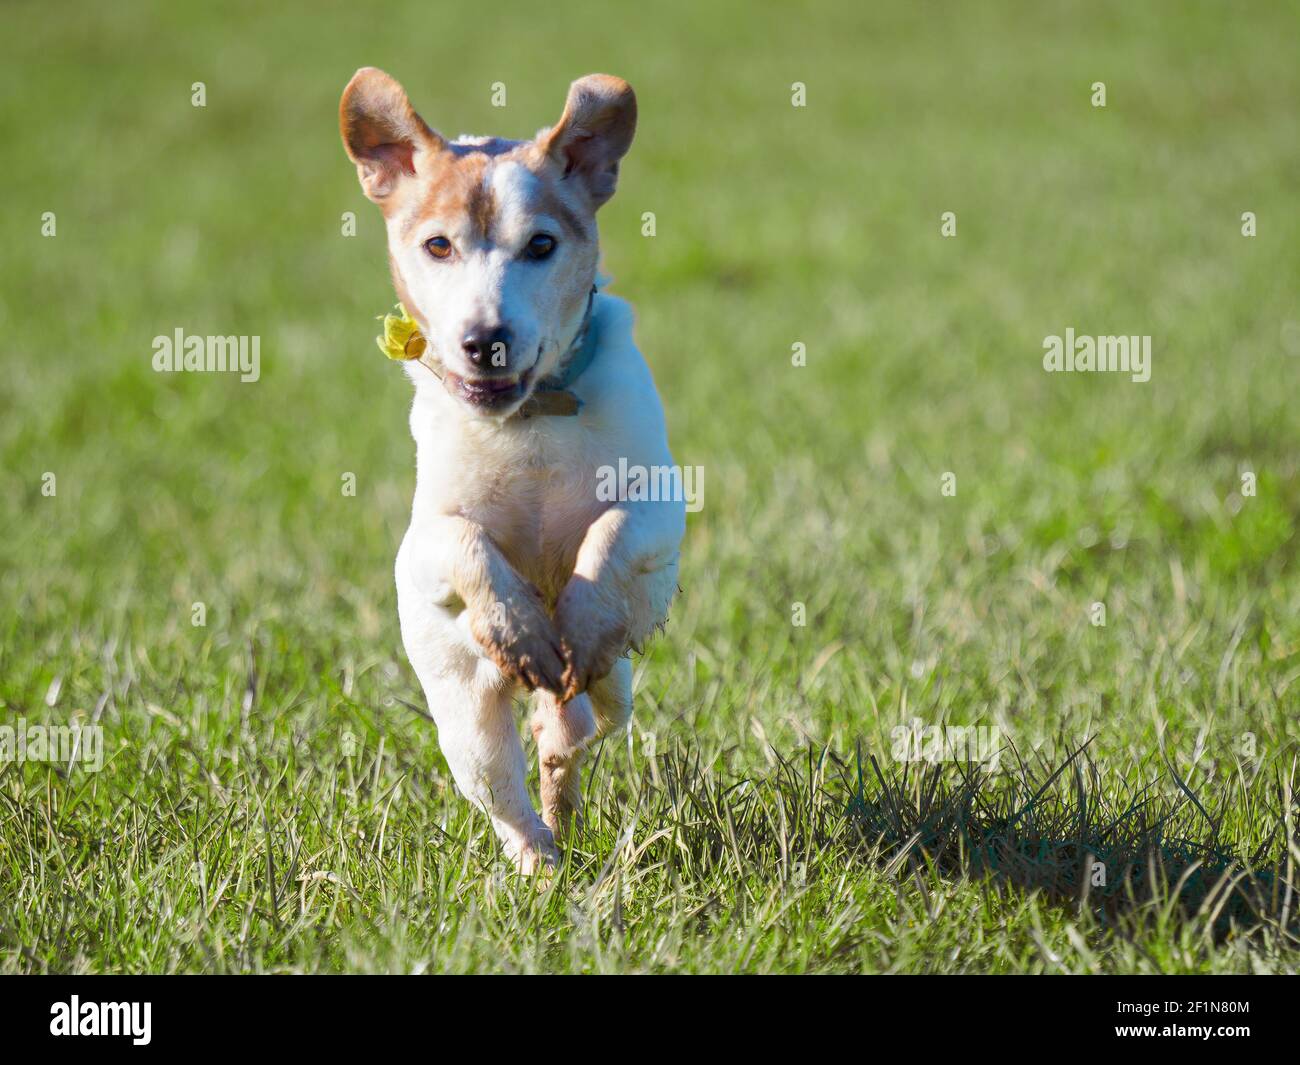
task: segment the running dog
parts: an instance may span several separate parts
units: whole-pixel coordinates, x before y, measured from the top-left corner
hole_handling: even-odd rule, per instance
[[[525,874],[555,865],[557,841],[577,809],[582,755],[594,738],[627,725],[633,709],[630,655],[664,622],[676,588],[686,508],[681,500],[610,499],[596,488],[603,471],[620,465],[671,468],[663,410],[650,371],[633,341],[631,308],[596,288],[599,249],[595,212],[614,194],[620,162],[633,140],[637,110],[631,86],[614,76],[594,74],[573,82],[559,123],[526,141],[464,136],[450,141],[425,124],[393,77],[365,67],[348,82],[340,104],[340,132],[365,194],[383,211],[393,284],[418,341],[406,368],[416,390],[409,425],[417,446],[417,477],[410,524],[397,555],[395,571],[402,638],[438,729],[440,744],[460,792],[486,811],[506,851]],[[519,686],[534,693],[531,724],[540,763],[541,817],[527,792],[525,758],[511,708]]]

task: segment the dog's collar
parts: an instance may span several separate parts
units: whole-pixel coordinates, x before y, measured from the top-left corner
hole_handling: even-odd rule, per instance
[[[573,340],[562,357],[557,372],[538,383],[533,393],[513,416],[528,418],[536,416],[575,416],[581,408],[583,402],[569,389],[590,366],[595,357],[598,344],[592,325],[593,309],[597,286],[592,284],[583,318]],[[418,360],[441,380],[443,374],[423,358],[428,346],[416,322],[399,302],[395,307],[400,313],[383,316],[384,333],[375,340],[387,357],[396,360]]]
[[[592,285],[583,318],[575,337],[562,357],[558,371],[539,383],[533,393],[516,414],[523,418],[538,416],[576,416],[582,405],[582,400],[569,389],[590,366],[595,357],[598,344],[591,326],[594,298],[598,288]]]

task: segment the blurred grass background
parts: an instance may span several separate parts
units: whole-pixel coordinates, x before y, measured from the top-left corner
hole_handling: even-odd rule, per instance
[[[1224,945],[1163,928],[1127,937],[982,894],[989,949],[961,954],[961,924],[899,915],[900,887],[869,862],[836,855],[822,885],[734,869],[691,875],[618,849],[627,790],[673,743],[692,747],[720,780],[759,776],[805,744],[886,755],[899,722],[999,725],[1020,749],[1053,757],[1085,740],[1118,782],[1178,796],[1167,765],[1204,794],[1242,789],[1228,826],[1248,849],[1267,839],[1297,738],[1300,305],[1298,5],[672,3],[614,8],[578,4],[6,4],[0,118],[6,161],[0,324],[6,363],[0,398],[0,718],[68,722],[99,712],[113,760],[98,777],[64,777],[44,766],[0,766],[0,957],[9,969],[289,968],[967,969],[1295,968],[1286,937]],[[392,304],[379,214],[361,195],[337,137],[337,96],[358,65],[385,67],[436,129],[524,137],[558,118],[569,80],[602,69],[626,77],[638,92],[641,124],[615,199],[600,214],[605,270],[638,311],[638,336],[664,396],[676,461],[706,468],[706,508],[690,520],[679,601],[667,633],[642,663],[631,740],[592,785],[591,877],[617,857],[641,887],[615,934],[597,935],[560,902],[487,904],[475,888],[498,883],[493,846],[453,791],[432,730],[400,704],[423,702],[400,648],[391,571],[414,487],[406,379],[374,350],[375,318]],[[1080,333],[1153,335],[1152,380],[1043,373],[1042,339],[1072,326]],[[152,372],[152,337],[187,332],[261,336],[262,380]],[[353,887],[282,917],[270,860],[306,876],[329,871]],[[782,900],[753,945],[730,949],[762,900]],[[615,906],[596,876],[587,905]],[[943,211],[957,213],[957,237],[939,236]],[[1241,212],[1257,214],[1258,236],[1241,236]],[[1106,602],[1107,626],[1088,624],[1093,601]],[[1106,82],[1107,107],[1089,105],[1094,81]],[[807,107],[790,106],[794,81],[807,84]],[[957,474],[957,496],[940,496],[943,472]],[[660,827],[631,819],[638,840]]]

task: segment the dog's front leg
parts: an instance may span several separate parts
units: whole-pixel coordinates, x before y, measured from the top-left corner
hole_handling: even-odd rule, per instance
[[[557,636],[536,591],[516,573],[480,527],[459,517],[413,523],[398,554],[396,576],[403,641],[439,730],[439,742],[460,792],[488,813],[497,835],[523,872],[531,872],[557,859],[552,833],[538,817],[527,795],[523,753],[510,706],[516,678],[532,686],[558,688],[562,671]]]
[[[518,574],[480,524],[459,516],[443,516],[421,527],[412,557],[412,572],[417,582],[436,594],[440,588],[448,596],[458,598],[463,609],[461,621],[484,654],[508,677],[518,681],[530,690],[543,689],[558,693],[562,690],[564,663],[559,637],[539,590]]]
[[[554,865],[559,858],[553,834],[534,809],[526,785],[526,763],[512,709],[511,685],[482,686],[481,679],[468,674],[430,674],[421,670],[421,681],[438,729],[439,744],[461,794],[487,813],[504,850],[522,873],[532,874]]]
[[[630,647],[639,649],[655,628],[663,623],[677,584],[679,546],[685,523],[684,505],[675,501],[655,502],[621,502],[613,505],[591,524],[578,551],[574,572],[557,601],[555,618],[566,662],[561,700],[567,702],[609,672]]]

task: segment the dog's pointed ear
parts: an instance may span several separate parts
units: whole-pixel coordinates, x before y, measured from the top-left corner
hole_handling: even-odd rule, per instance
[[[357,166],[359,179],[365,195],[375,203],[383,203],[395,190],[404,178],[414,176],[420,153],[438,153],[446,147],[446,141],[428,126],[413,108],[400,84],[381,69],[366,67],[357,71],[343,91],[339,113],[341,134],[348,156]]]
[[[629,84],[618,77],[602,74],[591,74],[574,82],[570,87],[564,111],[558,124],[541,136],[542,146],[547,155],[563,167],[566,178],[575,177],[583,182],[594,207],[599,207],[613,195],[617,181],[619,162],[631,145],[636,128],[637,108],[635,95]]]

